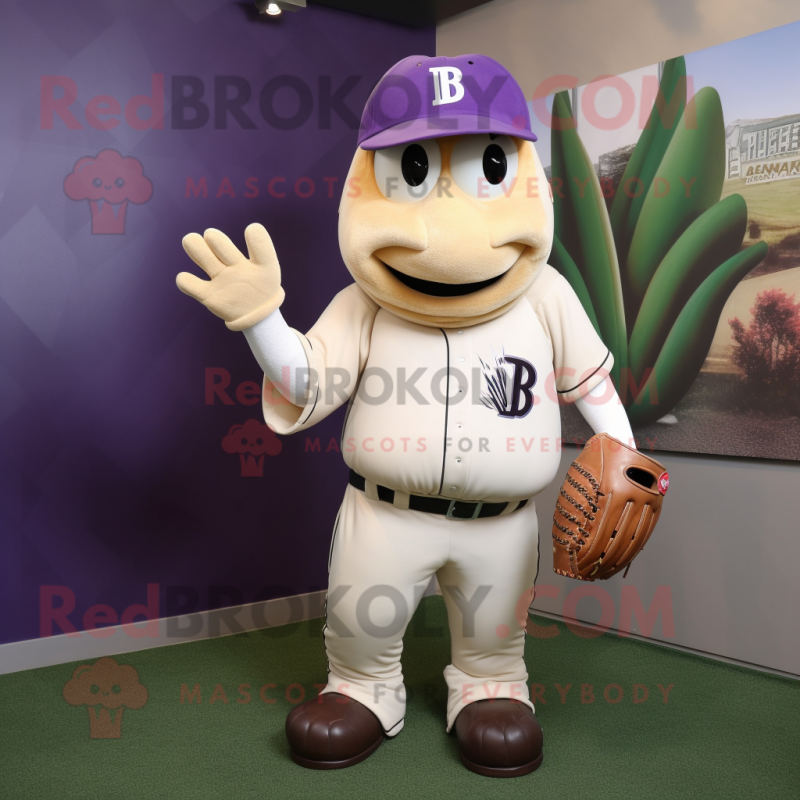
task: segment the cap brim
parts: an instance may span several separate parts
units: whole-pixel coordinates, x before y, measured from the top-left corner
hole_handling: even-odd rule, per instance
[[[499,122],[488,117],[464,116],[452,116],[416,119],[398,124],[382,131],[360,142],[360,148],[367,150],[376,150],[427,139],[458,135],[487,134],[507,135],[533,142],[537,141],[537,136],[523,125],[519,127],[510,124]]]

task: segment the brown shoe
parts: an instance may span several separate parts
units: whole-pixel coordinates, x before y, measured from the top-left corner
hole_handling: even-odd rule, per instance
[[[476,701],[464,707],[457,717],[455,724],[460,758],[466,768],[478,774],[490,777],[517,777],[531,773],[541,765],[543,756],[542,749],[543,738],[541,728],[532,710],[526,705],[516,700],[498,699]]]
[[[312,769],[337,769],[352,766],[364,760],[376,750],[384,739],[384,732],[376,716],[362,704],[341,694],[331,692],[322,694],[294,708],[287,717],[285,727],[286,735],[290,745],[290,756],[296,764]]]

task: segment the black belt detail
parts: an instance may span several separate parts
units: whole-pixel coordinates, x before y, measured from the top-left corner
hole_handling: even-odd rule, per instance
[[[487,502],[479,503],[422,496],[411,494],[409,498],[409,509],[437,514],[457,519],[472,519],[498,516],[506,509],[509,504],[505,502]],[[381,485],[377,485],[378,500],[393,504],[395,494],[394,490]],[[361,491],[365,491],[365,478],[351,469],[349,475],[349,484]],[[518,503],[514,511],[521,509],[529,502],[525,499]]]

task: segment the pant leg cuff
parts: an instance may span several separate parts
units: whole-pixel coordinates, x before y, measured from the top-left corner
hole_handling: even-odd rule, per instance
[[[387,737],[392,737],[398,734],[402,729],[404,724],[405,702],[405,690],[403,684],[391,684],[380,681],[348,680],[329,674],[328,683],[321,693],[335,692],[351,698],[368,708],[378,719]]]
[[[448,685],[447,726],[447,732],[451,730],[460,712],[466,705],[483,700],[498,699],[512,699],[520,701],[535,711],[534,705],[530,700],[528,688],[526,680],[509,681],[495,681],[488,679],[472,677],[449,666],[445,671],[445,675]],[[453,671],[448,674],[448,669]]]

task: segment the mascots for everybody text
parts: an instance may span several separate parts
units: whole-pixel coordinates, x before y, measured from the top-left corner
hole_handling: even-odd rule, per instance
[[[414,56],[397,63],[380,81],[369,98],[340,208],[339,237],[342,256],[355,281],[337,294],[306,335],[289,328],[278,309],[284,298],[277,256],[265,228],[254,223],[245,230],[249,258],[245,258],[224,234],[214,229],[184,237],[185,250],[211,280],[181,273],[177,286],[245,335],[265,375],[264,413],[267,424],[280,435],[305,430],[347,403],[341,449],[351,474],[334,527],[329,562],[328,614],[324,634],[330,673],[323,694],[293,709],[285,723],[293,760],[307,768],[328,769],[356,765],[404,727],[405,695],[400,659],[405,628],[433,575],[442,589],[452,637],[451,663],[443,673],[448,687],[447,730],[455,729],[461,761],[468,769],[486,776],[511,777],[529,774],[542,763],[542,733],[529,698],[523,653],[526,620],[539,561],[535,495],[553,481],[559,468],[560,397],[576,403],[596,434],[571,467],[555,510],[552,539],[557,572],[579,579],[605,578],[628,564],[654,530],[668,478],[659,464],[635,451],[629,423],[608,376],[613,360],[566,280],[546,263],[552,244],[553,205],[522,90],[500,64],[479,54],[451,58]]]

